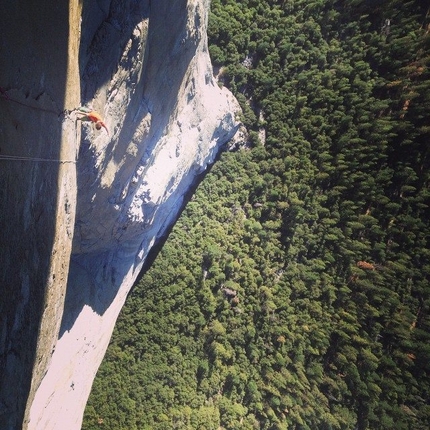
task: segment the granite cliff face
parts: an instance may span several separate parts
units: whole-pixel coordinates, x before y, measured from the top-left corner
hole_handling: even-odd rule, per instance
[[[79,429],[93,379],[107,347],[117,316],[152,247],[167,231],[183,206],[187,194],[225,143],[233,137],[237,129],[238,104],[226,90],[221,90],[214,80],[207,50],[206,35],[209,0],[142,1],[128,0],[108,0],[73,2],[63,8],[49,0],[23,11],[10,4],[1,6],[2,25],[6,16],[13,16],[22,28],[6,23],[2,28],[0,85],[3,90],[0,105],[2,121],[0,131],[1,265],[7,268],[1,275],[0,428],[57,429]],[[75,110],[79,105],[90,107],[102,114],[109,131],[98,130],[90,123],[80,121]],[[49,16],[54,25],[45,25]],[[25,33],[28,25],[32,34]]]

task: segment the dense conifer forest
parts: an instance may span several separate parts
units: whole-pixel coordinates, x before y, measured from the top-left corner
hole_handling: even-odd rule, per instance
[[[232,90],[243,107],[243,120],[249,132],[249,146],[235,152],[225,152],[195,192],[149,271],[139,281],[123,310],[87,404],[83,430],[245,429],[401,429],[426,430],[430,428],[430,187],[430,17],[427,1],[383,0],[212,0],[209,37],[211,58],[219,72],[220,83]]]

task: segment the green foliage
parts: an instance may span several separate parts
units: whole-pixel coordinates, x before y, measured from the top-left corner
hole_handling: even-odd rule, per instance
[[[221,77],[244,107],[244,120],[253,137],[253,149],[224,154],[196,191],[155,262],[136,287],[123,310],[88,403],[83,428],[148,429],[426,429],[430,427],[430,338],[429,153],[430,71],[429,14],[423,1],[249,0],[212,0],[209,35],[214,63],[222,68]],[[264,146],[258,143],[258,131],[263,126],[267,135]]]

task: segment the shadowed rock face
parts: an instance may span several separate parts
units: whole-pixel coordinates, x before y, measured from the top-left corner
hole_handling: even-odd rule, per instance
[[[3,276],[1,287],[10,297],[2,298],[1,367],[3,382],[0,392],[0,428],[19,428],[21,422],[27,429],[79,429],[93,379],[104,354],[119,311],[151,248],[167,231],[183,206],[185,197],[220,149],[235,133],[238,125],[235,116],[239,108],[231,95],[214,83],[206,42],[206,29],[209,0],[198,0],[100,0],[96,2],[86,1],[63,12],[60,32],[65,40],[56,42],[57,69],[48,58],[34,69],[39,73],[13,77],[12,66],[0,71],[0,85],[18,100],[25,100],[24,88],[28,88],[30,99],[39,90],[44,93],[36,101],[53,112],[32,109],[32,121],[21,131],[13,125],[29,115],[23,105],[15,103],[20,110],[15,113],[9,100],[0,99],[0,106],[10,124],[0,128],[1,150],[24,150],[30,137],[38,136],[37,157],[78,159],[76,163],[51,163],[48,170],[32,164],[24,180],[14,181],[23,171],[22,166],[9,166],[0,172],[3,211],[0,220],[5,242],[14,235],[0,261],[9,269]],[[88,106],[102,114],[110,134],[78,119],[73,109],[80,105]],[[47,47],[49,42],[39,30],[28,42]],[[17,31],[10,26],[2,29],[11,44]],[[45,83],[38,74],[55,81],[47,99]],[[18,197],[24,202],[13,207],[12,201]],[[28,68],[23,59],[16,67]],[[58,116],[64,107],[71,111]],[[53,2],[46,1],[46,8],[53,7]],[[2,17],[8,16],[9,10],[2,10]],[[19,22],[21,12],[13,10]],[[2,35],[2,53],[6,46]]]
[[[0,429],[21,429],[27,405],[32,401],[36,389],[45,373],[59,332],[67,281],[76,203],[76,173],[74,164],[77,142],[74,122],[60,113],[65,109],[71,109],[79,103],[80,84],[78,62],[80,12],[78,1],[73,3],[48,1],[33,2],[29,0],[18,2],[0,2],[0,86],[5,93],[0,98],[0,378]]]

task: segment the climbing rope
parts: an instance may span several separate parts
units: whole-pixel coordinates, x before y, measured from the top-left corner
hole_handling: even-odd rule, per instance
[[[0,160],[17,161],[47,162],[66,163],[71,163],[76,164],[76,160],[47,159],[45,158],[32,157],[11,155],[6,155],[0,154]],[[7,92],[4,88],[0,87],[0,96],[7,101],[15,103],[28,108],[54,114],[58,116],[69,113],[67,110],[62,111],[60,112],[35,106],[30,105],[11,98],[7,93]]]
[[[49,159],[33,157],[18,156],[10,155],[4,155],[0,154],[0,160],[21,161],[27,161],[44,162],[48,162],[67,163],[71,163],[76,164],[76,160],[69,160],[53,159]]]
[[[11,102],[15,103],[28,108],[45,112],[54,114],[58,116],[62,115],[63,114],[67,112],[65,111],[55,111],[52,109],[48,109],[36,106],[33,106],[12,98],[7,94],[7,90],[3,89],[5,88],[0,87],[0,96],[4,99]]]
[[[101,115],[92,109],[85,107],[80,107],[74,110],[62,110],[62,111],[44,108],[28,104],[12,98],[10,96],[5,88],[0,87],[0,97],[6,101],[15,103],[28,108],[54,114],[59,117],[62,115],[69,117],[72,112],[76,112],[84,116],[78,119],[85,121],[90,121],[95,124],[96,129],[100,130],[103,126],[109,136],[109,131],[102,119]],[[0,154],[0,160],[17,161],[51,162],[64,163],[72,163],[76,164],[76,160],[72,160],[50,159],[42,158]],[[78,141],[78,131],[76,128],[76,141]]]
[[[58,116],[59,116],[65,112],[63,111],[59,112],[49,109],[47,109],[35,106],[32,106],[28,104],[26,104],[17,100],[9,98],[7,98],[8,101],[18,104],[22,106],[27,107],[32,109],[41,111],[54,114]]]

